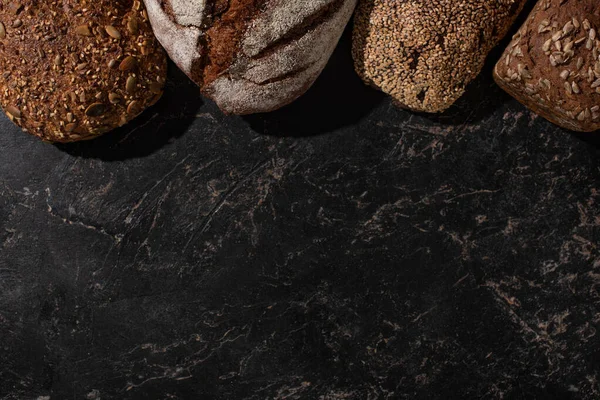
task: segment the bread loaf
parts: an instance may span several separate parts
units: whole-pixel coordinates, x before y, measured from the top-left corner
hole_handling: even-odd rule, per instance
[[[480,73],[489,52],[507,32],[527,0],[361,0],[357,9],[353,34],[353,55],[356,71],[365,82],[392,96],[397,105],[414,110],[433,113],[444,111],[464,94],[466,86]]]
[[[356,0],[212,0],[145,0],[151,22],[155,33],[175,63],[195,82],[201,87],[203,93],[214,100],[224,112],[234,114],[247,114],[272,111],[291,102],[304,93],[316,79],[328,61],[356,5]]]
[[[67,142],[93,138],[131,120],[160,97],[166,76],[166,56],[153,35],[143,7],[139,0],[50,1],[28,0],[0,1],[0,74],[1,104],[10,119],[27,131],[49,142]]]
[[[600,129],[600,10],[598,0],[540,0],[527,20],[516,34],[494,70],[494,77],[498,84],[509,93],[538,114],[563,127],[577,131],[594,131]]]

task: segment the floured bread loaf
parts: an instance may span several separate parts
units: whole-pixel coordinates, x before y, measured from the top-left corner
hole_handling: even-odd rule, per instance
[[[140,0],[67,0],[61,1],[17,0],[0,2],[0,102],[9,118],[25,130],[49,142],[70,142],[94,138],[131,120],[160,98],[166,77],[167,61],[166,55],[153,34],[144,8]]]
[[[309,88],[324,68],[336,45],[356,5],[355,0],[145,0],[149,17],[156,35],[176,64],[195,82],[201,87],[203,93],[214,100],[225,113],[246,114],[272,111],[293,101]]]

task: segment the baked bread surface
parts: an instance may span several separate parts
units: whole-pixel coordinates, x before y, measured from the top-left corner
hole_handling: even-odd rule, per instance
[[[360,0],[356,13],[353,34],[353,55],[356,71],[366,83],[392,96],[397,105],[417,111],[434,113],[445,111],[464,94],[466,86],[480,73],[489,52],[505,35],[525,4],[525,0]]]
[[[356,5],[355,0],[145,0],[155,33],[173,60],[201,89],[204,94],[215,101],[224,112],[234,114],[248,114],[272,111],[290,103],[301,95],[312,85],[327,63]]]
[[[128,122],[160,98],[165,83],[167,63],[166,55],[153,35],[144,7],[140,0],[47,0],[10,0],[0,2],[0,101],[9,118],[28,132],[50,142],[70,142],[94,138]]]
[[[510,94],[538,114],[558,125],[571,130],[589,132],[600,129],[600,5],[597,0],[541,0],[537,4],[525,23],[514,36],[511,43],[494,69],[494,77],[497,83]]]

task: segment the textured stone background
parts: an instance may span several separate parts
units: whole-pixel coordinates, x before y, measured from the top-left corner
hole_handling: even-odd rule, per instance
[[[443,116],[422,116],[396,109],[381,95],[362,85],[352,71],[347,36],[318,84],[297,103],[278,112],[249,118],[227,117],[199,97],[196,88],[173,67],[165,97],[135,123],[96,141],[55,147],[23,134],[2,116],[0,128],[0,399],[414,399],[488,398],[595,399],[600,397],[600,135],[574,135],[541,120],[507,97],[490,81],[491,64],[456,107]]]

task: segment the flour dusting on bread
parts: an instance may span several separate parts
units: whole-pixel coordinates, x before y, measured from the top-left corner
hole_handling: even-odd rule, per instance
[[[195,0],[145,0],[152,25],[157,36],[172,58],[186,74],[200,86],[204,94],[213,99],[225,113],[244,114],[272,111],[291,102],[304,93],[312,85],[327,63],[356,5],[356,0],[230,0],[226,7],[216,10],[219,4]]]

